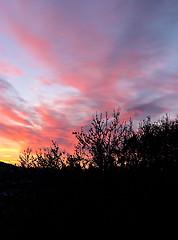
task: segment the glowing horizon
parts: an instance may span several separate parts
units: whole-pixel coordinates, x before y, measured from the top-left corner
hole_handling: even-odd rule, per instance
[[[141,120],[148,115],[155,117],[168,113],[174,116],[178,113],[177,104],[178,96],[177,92],[178,88],[178,47],[177,40],[178,2],[174,0],[170,1],[162,0],[132,0],[100,0],[96,1],[80,0],[40,0],[36,1],[20,0],[0,0],[1,5],[0,14],[0,114],[0,160],[7,162],[12,162],[17,160],[20,151],[29,147],[33,149],[49,146],[52,139],[58,142],[61,149],[72,150],[75,140],[72,131],[88,125],[96,111],[107,111],[112,112],[113,108],[121,107],[124,119],[130,117]]]

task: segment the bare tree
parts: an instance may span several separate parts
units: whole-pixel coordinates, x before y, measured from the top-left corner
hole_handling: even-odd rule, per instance
[[[132,132],[132,121],[130,121],[128,125],[125,121],[120,121],[120,108],[118,108],[116,112],[114,109],[112,116],[109,118],[106,111],[104,118],[102,113],[99,115],[96,113],[91,124],[91,126],[88,132],[84,132],[82,127],[80,132],[73,132],[76,136],[78,140],[78,144],[76,146],[76,152],[81,155],[82,155],[84,159],[89,159],[91,164],[100,168],[100,169],[104,169],[108,168],[113,167],[119,164],[121,160],[121,152],[126,140]]]

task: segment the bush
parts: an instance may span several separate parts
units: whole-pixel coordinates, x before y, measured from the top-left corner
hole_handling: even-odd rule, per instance
[[[29,168],[45,168],[59,170],[57,169],[62,169],[63,167],[68,165],[67,156],[65,152],[61,152],[57,143],[52,140],[52,146],[49,147],[51,148],[44,148],[43,151],[40,149],[36,152],[35,156],[33,153],[32,155],[32,150],[29,148],[19,155],[19,162],[22,167]]]
[[[29,168],[40,168],[55,169],[57,170],[66,168],[71,169],[80,169],[97,168],[101,170],[104,170],[116,167],[129,169],[132,168],[154,168],[160,170],[167,170],[170,168],[177,167],[178,149],[178,118],[172,120],[166,115],[157,121],[153,122],[149,116],[145,120],[141,121],[137,130],[133,130],[133,123],[131,118],[128,123],[125,121],[120,121],[120,110],[118,107],[117,111],[113,111],[112,117],[108,117],[108,113],[97,115],[93,116],[93,120],[88,131],[84,131],[83,127],[80,132],[74,131],[73,133],[79,141],[75,147],[75,155],[70,155],[60,151],[57,143],[52,140],[52,146],[49,148],[40,149],[36,154],[37,155],[32,154],[32,150],[29,148],[19,155],[19,161],[22,167]]]

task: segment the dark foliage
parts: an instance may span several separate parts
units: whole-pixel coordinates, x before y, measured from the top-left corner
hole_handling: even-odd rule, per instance
[[[128,123],[119,121],[120,110],[119,110],[113,114],[113,119],[109,120],[106,112],[105,119],[102,118],[102,113],[99,118],[97,114],[93,119],[92,126],[88,132],[84,132],[82,128],[80,132],[75,132],[78,142],[76,149],[77,154],[84,159],[85,157],[96,167],[100,169],[105,169],[115,167],[131,169],[132,168],[153,168],[161,170],[168,171],[169,169],[177,167],[178,151],[178,119],[171,120],[167,115],[156,121],[151,121],[150,117],[140,122],[138,130],[133,131],[133,124],[131,119]]]
[[[172,168],[177,167],[178,151],[178,119],[172,120],[166,115],[159,120],[155,122],[151,122],[151,120],[149,117],[144,121],[140,123],[138,135],[139,134],[138,150],[139,156],[142,160],[142,164],[145,166],[154,167],[158,169],[167,171]]]
[[[114,111],[112,117],[109,117],[106,111],[105,116],[96,114],[93,119],[91,126],[87,132],[82,128],[80,132],[75,131],[73,132],[78,140],[78,143],[75,147],[75,155],[70,155],[65,152],[61,152],[57,143],[52,140],[52,146],[49,148],[44,148],[43,152],[41,149],[34,155],[29,148],[19,155],[19,161],[22,167],[30,168],[32,167],[53,169],[53,170],[80,168],[84,169],[91,168],[98,168],[102,170],[105,170],[118,167],[123,169],[140,168],[153,168],[166,171],[177,166],[178,150],[178,119],[171,120],[167,115],[156,121],[151,121],[150,117],[140,122],[138,130],[133,130],[133,123],[131,118],[128,123],[120,120],[120,108],[116,111]]]

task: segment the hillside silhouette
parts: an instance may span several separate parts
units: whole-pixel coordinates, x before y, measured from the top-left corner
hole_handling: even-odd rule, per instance
[[[175,218],[177,214],[178,186],[178,167],[177,163],[178,151],[178,119],[171,120],[167,115],[158,120],[153,122],[150,117],[140,122],[138,129],[134,130],[132,120],[127,121],[120,121],[120,108],[109,117],[107,113],[94,115],[90,128],[85,132],[83,127],[80,131],[73,131],[78,141],[73,155],[68,154],[60,149],[57,143],[53,140],[51,146],[35,153],[29,148],[19,155],[19,162],[21,166],[13,166],[9,164],[0,163],[0,228],[9,236],[18,236],[22,234],[37,236],[33,234],[56,236],[58,234],[76,236],[97,236],[110,236],[123,232],[138,233],[142,231],[148,233],[156,230],[161,231],[176,228],[177,223]]]

